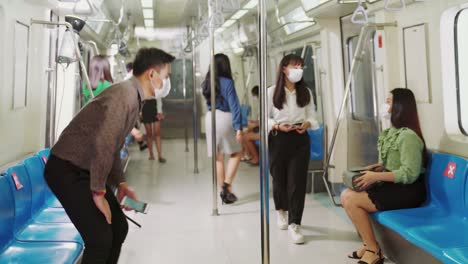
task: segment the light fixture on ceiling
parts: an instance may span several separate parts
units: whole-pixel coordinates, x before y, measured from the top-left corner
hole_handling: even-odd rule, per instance
[[[218,34],[223,32],[226,28],[224,27],[220,27],[214,31],[216,32],[214,33],[217,33]]]
[[[153,19],[154,17],[153,9],[143,9],[143,15],[145,19]]]
[[[154,23],[153,19],[146,19],[144,20],[145,24],[145,27],[149,28],[153,28],[154,27]]]
[[[235,22],[236,24],[236,20],[230,19],[228,20],[224,23],[223,27],[227,28],[234,24]]]
[[[239,19],[249,12],[249,10],[241,9],[235,13],[230,19],[237,20]]]
[[[308,11],[326,2],[331,1],[329,0],[301,0],[302,4],[303,7],[305,11]]]
[[[141,4],[142,8],[148,8],[152,9],[153,7],[153,0],[141,0]]]
[[[257,6],[258,2],[258,0],[251,0],[245,5],[244,5],[243,9],[251,9]]]

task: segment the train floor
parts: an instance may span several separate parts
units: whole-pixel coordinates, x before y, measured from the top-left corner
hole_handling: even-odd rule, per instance
[[[140,152],[135,145],[130,146],[131,160],[126,171],[127,179],[136,191],[140,199],[148,202],[150,206],[148,214],[127,213],[142,225],[141,229],[130,223],[129,234],[121,252],[120,264],[156,263],[174,264],[182,263],[205,264],[251,264],[261,263],[259,180],[259,168],[241,163],[233,188],[240,201],[233,205],[222,205],[218,200],[220,216],[212,216],[212,193],[211,160],[207,158],[205,142],[199,141],[199,174],[193,174],[193,146],[191,141],[189,147],[190,151],[186,153],[184,140],[163,140],[163,152],[167,160],[167,164],[160,164],[156,161],[148,161],[148,151]],[[333,207],[325,194],[307,195],[302,228],[307,242],[303,245],[293,245],[289,239],[288,233],[277,229],[273,200],[270,198],[270,259],[272,264],[319,263],[357,263],[345,255],[361,246],[355,230],[342,209]]]

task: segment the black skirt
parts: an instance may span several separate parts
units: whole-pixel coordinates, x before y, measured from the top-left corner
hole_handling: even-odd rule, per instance
[[[379,211],[393,210],[411,208],[415,208],[421,206],[426,199],[426,188],[425,184],[424,175],[421,175],[415,182],[411,184],[407,184],[384,182],[373,187],[367,190],[368,196],[373,203]]]
[[[142,109],[142,122],[146,124],[149,123],[153,123],[159,121],[159,120],[157,117],[157,103],[156,99],[147,99],[149,100],[144,100],[144,101]]]

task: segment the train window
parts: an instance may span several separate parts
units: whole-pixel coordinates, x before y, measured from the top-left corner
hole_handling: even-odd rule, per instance
[[[171,90],[170,94],[165,98],[170,99],[176,99],[193,98],[193,86],[192,81],[193,83],[192,72],[192,60],[185,60],[186,74],[187,72],[186,79],[186,87],[185,96],[184,98],[183,81],[183,59],[177,59],[172,63],[171,70],[172,68],[171,81]]]
[[[372,55],[369,50],[369,46],[366,46],[365,53],[357,71],[353,77],[351,88],[351,108],[352,118],[355,120],[368,120],[374,118],[373,92],[372,69]],[[349,38],[347,42],[349,58],[349,67],[350,67],[358,40],[358,35],[353,37]]]
[[[302,7],[298,7],[289,13],[284,16],[280,17],[281,23],[285,25],[284,28],[286,32],[287,35],[289,35],[296,32],[311,26],[315,24],[315,22],[310,18],[306,15],[304,10]],[[294,22],[300,22],[298,21],[304,21],[300,23],[291,23]],[[311,21],[309,22],[306,21]]]
[[[458,124],[461,131],[465,136],[468,136],[468,75],[466,74],[468,71],[468,49],[465,47],[468,47],[468,9],[464,9],[458,13],[455,23],[455,58],[456,62],[457,84],[457,102]]]

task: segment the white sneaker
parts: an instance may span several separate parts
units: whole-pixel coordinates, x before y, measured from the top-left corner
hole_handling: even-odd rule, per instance
[[[301,244],[305,243],[305,241],[304,237],[301,232],[300,227],[300,226],[295,224],[292,224],[288,226],[289,235],[294,244]]]
[[[280,210],[278,210],[277,213],[277,225],[280,230],[287,230],[288,228],[288,219],[287,212]]]

